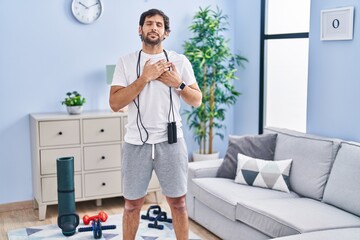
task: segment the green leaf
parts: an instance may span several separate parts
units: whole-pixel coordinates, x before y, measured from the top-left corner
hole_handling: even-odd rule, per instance
[[[81,96],[81,94],[76,91],[72,91],[74,92],[70,92],[66,93],[66,97],[67,96],[61,103],[64,105],[69,106],[82,106],[86,101],[86,99],[85,98]]]

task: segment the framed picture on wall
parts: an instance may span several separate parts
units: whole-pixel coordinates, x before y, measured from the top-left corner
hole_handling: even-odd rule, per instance
[[[349,7],[339,8],[324,10],[321,11],[321,21],[320,40],[349,40],[353,39],[353,31],[354,11],[354,7],[353,6]]]

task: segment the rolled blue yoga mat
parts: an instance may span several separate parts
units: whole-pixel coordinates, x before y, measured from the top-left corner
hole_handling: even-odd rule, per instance
[[[75,234],[76,228],[79,224],[79,217],[76,213],[75,200],[74,177],[74,157],[65,157],[57,159],[57,175],[58,197],[58,225],[62,230],[63,235],[67,236],[71,236]]]

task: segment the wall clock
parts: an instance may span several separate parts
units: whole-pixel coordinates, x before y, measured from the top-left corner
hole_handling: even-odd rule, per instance
[[[72,3],[72,12],[75,18],[80,22],[84,24],[90,24],[94,22],[99,19],[103,11],[103,6],[101,0],[73,0]]]

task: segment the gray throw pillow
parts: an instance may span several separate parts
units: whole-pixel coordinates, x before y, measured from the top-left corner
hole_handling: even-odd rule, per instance
[[[235,179],[236,175],[237,167],[237,157],[238,153],[240,153],[250,157],[255,158],[267,160],[273,160],[276,143],[277,134],[268,133],[270,134],[255,135],[249,136],[229,136],[229,141],[227,151],[224,158],[223,162],[219,168],[217,172],[217,177]]]

